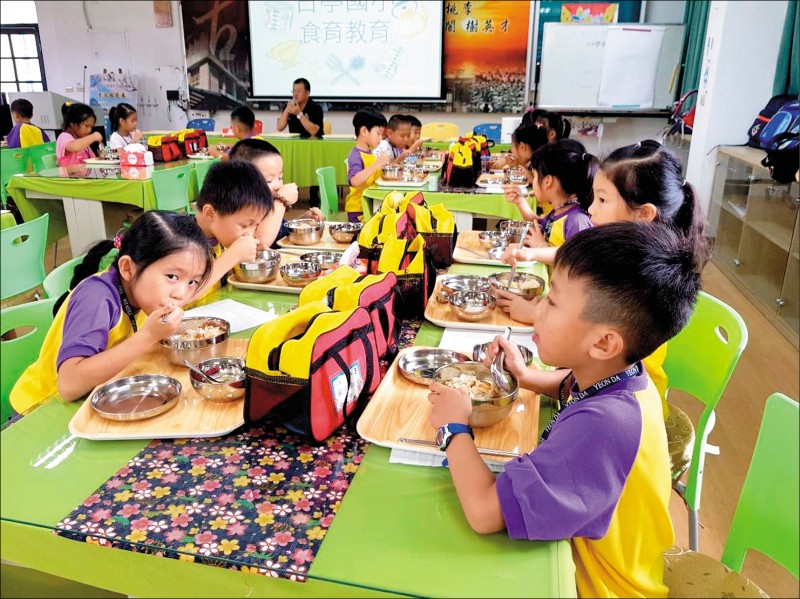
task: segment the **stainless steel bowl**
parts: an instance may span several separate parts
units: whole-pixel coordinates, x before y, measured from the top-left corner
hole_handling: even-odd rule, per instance
[[[287,221],[286,225],[289,230],[289,240],[293,243],[303,246],[312,245],[319,242],[322,238],[324,230],[324,224],[314,219],[296,219]]]
[[[509,281],[510,271],[494,273],[490,275],[489,280],[492,287],[518,295],[526,299],[532,299],[536,297],[541,296],[544,290],[545,282],[541,277],[530,273],[516,272],[513,281]]]
[[[176,405],[182,389],[181,383],[174,378],[162,375],[138,375],[118,379],[104,385],[92,394],[90,400],[92,408],[101,416],[108,419],[122,421],[130,421],[146,419],[164,413]]]
[[[240,282],[253,283],[265,283],[275,278],[278,272],[281,260],[281,256],[278,251],[270,250],[265,250],[257,253],[256,259],[251,261],[245,261],[240,263],[234,268],[236,277]]]
[[[436,299],[441,303],[448,303],[451,294],[457,291],[489,291],[490,287],[488,278],[477,275],[463,275],[454,275],[446,276],[442,279],[441,290]]]
[[[488,316],[495,306],[496,300],[488,291],[456,291],[450,295],[449,302],[451,311],[460,319],[465,321],[476,322],[483,319]]]
[[[491,387],[493,396],[489,397],[484,395],[470,392],[472,403],[473,411],[468,420],[469,425],[476,428],[491,426],[501,421],[511,413],[519,391],[519,382],[512,374],[508,373],[512,388],[511,392],[505,393],[493,384],[489,368],[477,362],[466,362],[445,366],[437,370],[432,379],[436,382],[447,385],[447,381],[462,374],[472,374],[487,387]]]
[[[437,348],[423,348],[410,349],[399,358],[398,365],[400,372],[405,378],[415,383],[429,386],[437,369],[455,363],[469,362],[469,357],[461,353],[450,350]]]
[[[522,233],[527,227],[530,231],[530,223],[526,221],[517,221],[508,220],[500,222],[500,230],[502,234],[506,239],[508,243],[520,243]]]
[[[472,357],[475,362],[482,362],[486,356],[486,353],[489,343],[483,343],[477,344],[473,347]],[[527,366],[531,365],[533,361],[533,354],[531,350],[525,346],[517,344],[515,344],[519,350]]]
[[[402,172],[402,167],[398,165],[389,165],[382,167],[382,178],[389,180],[397,180],[400,176],[401,170]]]
[[[303,262],[308,262],[318,264],[324,269],[334,265],[338,265],[342,256],[342,252],[334,252],[326,251],[324,252],[310,252],[300,256],[300,260]]]
[[[352,243],[363,227],[363,223],[358,223],[345,222],[341,223],[331,223],[329,226],[329,232],[334,240],[340,243]]]
[[[507,240],[500,231],[481,231],[478,236],[480,244],[484,249],[489,249],[506,246]]]
[[[221,403],[233,401],[242,398],[245,393],[245,363],[243,359],[234,357],[218,357],[200,362],[197,366],[205,374],[221,382],[213,383],[207,381],[194,371],[190,369],[190,379],[193,389],[204,398],[210,401]]]
[[[196,363],[206,359],[226,355],[227,343],[230,333],[230,323],[224,319],[213,317],[193,317],[184,318],[177,332],[171,336],[160,341],[171,363],[185,368],[184,360]],[[222,332],[201,338],[195,338],[198,332],[211,327],[219,327]]]
[[[288,263],[280,267],[280,272],[283,279],[290,287],[303,287],[319,278],[322,269],[320,264],[305,262]]]
[[[517,184],[523,184],[528,182],[528,177],[526,169],[517,167],[511,170],[508,174],[508,179],[510,183]]]

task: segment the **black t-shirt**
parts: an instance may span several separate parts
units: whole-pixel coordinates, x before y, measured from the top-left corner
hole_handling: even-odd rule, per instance
[[[309,97],[303,112],[311,122],[319,126],[319,130],[316,136],[321,138],[323,135],[323,123],[324,119],[322,107]],[[299,133],[301,138],[306,138],[311,137],[310,133],[303,126],[298,117],[293,114],[288,114],[288,124],[289,132],[294,133]]]

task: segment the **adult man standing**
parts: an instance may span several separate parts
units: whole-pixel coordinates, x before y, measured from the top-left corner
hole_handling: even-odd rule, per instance
[[[301,138],[307,138],[313,136],[322,137],[324,120],[322,107],[310,98],[310,82],[304,78],[298,78],[293,83],[293,96],[279,117],[277,123],[277,131],[283,131],[288,125],[290,133],[299,133]]]

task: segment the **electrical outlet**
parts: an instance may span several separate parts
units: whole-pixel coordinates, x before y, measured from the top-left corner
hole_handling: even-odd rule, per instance
[[[166,92],[166,96],[168,101],[179,101],[180,98],[178,90],[167,90]]]

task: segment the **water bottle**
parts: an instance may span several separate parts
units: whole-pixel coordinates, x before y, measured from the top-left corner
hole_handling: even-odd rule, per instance
[[[108,115],[108,111],[104,110],[104,119],[105,139],[109,141],[112,133],[111,128],[111,123]]]

